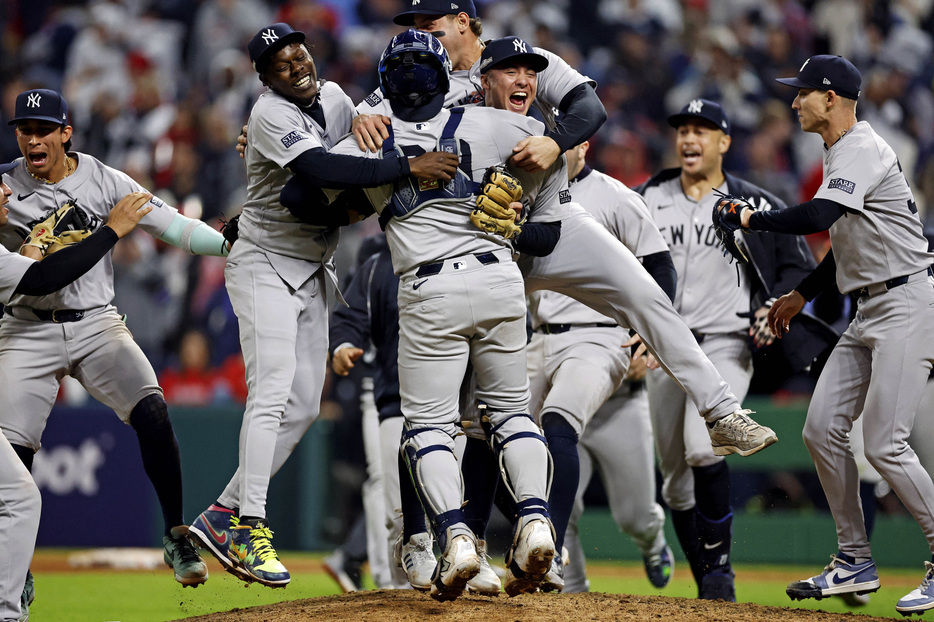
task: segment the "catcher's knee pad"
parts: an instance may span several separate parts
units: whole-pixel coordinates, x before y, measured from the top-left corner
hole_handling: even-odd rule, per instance
[[[452,445],[450,436],[441,429],[428,427],[411,429],[407,425],[402,436],[401,452],[410,476],[426,514],[440,540],[452,524],[465,522],[461,508],[463,484]],[[431,486],[426,480],[425,459],[435,452],[447,452],[450,456],[450,464],[432,464],[432,469],[444,469],[450,466],[450,472],[438,472],[433,470],[429,476]],[[453,508],[449,507],[456,494],[458,501]]]

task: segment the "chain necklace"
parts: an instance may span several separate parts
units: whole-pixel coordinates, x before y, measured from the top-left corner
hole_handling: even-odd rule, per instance
[[[62,178],[54,182],[47,179],[38,177],[31,172],[28,167],[26,169],[30,176],[42,183],[50,185],[58,183],[72,174],[76,169],[76,162],[70,156],[66,155],[65,161],[66,165],[66,172]]]

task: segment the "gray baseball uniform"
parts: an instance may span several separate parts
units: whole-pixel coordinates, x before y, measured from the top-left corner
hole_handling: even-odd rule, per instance
[[[240,236],[229,257],[225,271],[226,286],[238,320],[249,394],[240,435],[240,465],[218,500],[227,507],[240,508],[240,516],[264,517],[269,478],[277,472],[317,416],[326,368],[328,333],[328,310],[326,282],[337,283],[331,259],[338,242],[339,230],[303,224],[279,203],[279,193],[292,174],[284,167],[303,152],[316,147],[329,148],[350,126],[354,111],[351,101],[335,83],[320,81],[320,100],[326,122],[326,130],[292,103],[271,90],[261,95],[251,111],[248,129],[250,142],[245,155],[248,177],[248,196],[240,218]]]
[[[535,423],[527,416],[529,395],[525,363],[525,304],[521,275],[513,260],[510,245],[501,237],[479,232],[468,218],[474,206],[474,180],[481,179],[487,167],[506,161],[518,141],[545,130],[539,121],[497,110],[474,107],[452,111],[444,109],[430,120],[415,123],[393,119],[393,144],[428,151],[453,138],[462,153],[461,169],[444,194],[434,185],[397,184],[389,205],[383,205],[389,194],[385,187],[367,192],[378,211],[393,210],[385,228],[395,272],[400,275],[398,302],[400,318],[399,363],[400,392],[406,424],[403,445],[417,487],[441,542],[460,532],[473,538],[462,517],[463,491],[452,438],[458,433],[460,387],[469,361],[477,376],[477,398],[485,404],[492,438],[518,502],[534,500],[535,512],[543,511],[547,494],[547,451]],[[546,212],[557,208],[567,173],[561,164],[552,171],[531,175],[523,173],[524,200],[538,202]],[[335,146],[333,153],[361,155],[352,137]],[[382,114],[393,115],[385,103],[375,108]]]
[[[667,242],[678,277],[674,305],[696,336],[701,348],[727,382],[739,400],[744,398],[752,377],[752,358],[747,343],[748,320],[736,315],[749,310],[750,293],[745,271],[737,272],[724,256],[710,224],[709,212],[718,197],[710,193],[697,202],[682,191],[680,176],[646,188],[645,199],[653,219]],[[660,466],[664,481],[662,493],[666,503],[674,510],[686,510],[695,507],[692,467],[708,466],[724,459],[713,454],[706,427],[698,417],[696,408],[670,377],[657,371],[647,373],[648,395]],[[718,190],[727,192],[725,180]]]
[[[578,500],[567,531],[574,536],[568,548],[579,549],[576,524],[583,508],[581,498],[596,464],[604,480],[614,517],[622,530],[634,538],[645,556],[664,546],[664,512],[655,500],[654,456],[652,451],[651,428],[644,388],[620,387],[629,364],[629,352],[620,346],[630,339],[628,330],[615,324],[613,320],[562,294],[544,291],[530,295],[530,308],[534,333],[528,349],[529,373],[533,398],[531,412],[539,418],[545,412],[559,413],[572,425],[586,451],[581,453],[581,473]],[[641,196],[613,178],[587,167],[585,176],[579,175],[570,187],[573,197],[604,227],[639,258],[668,250],[665,242],[652,221]],[[565,579],[574,578],[575,588],[585,580],[582,559],[577,559],[578,568],[565,568]],[[598,411],[602,414],[599,432],[593,432],[589,423]],[[621,434],[607,434],[620,428],[617,419],[624,421],[625,429]],[[618,390],[611,404],[603,405]],[[552,327],[560,327],[561,332],[552,333]]]
[[[41,501],[40,493],[31,475],[15,452],[4,434],[0,433],[0,537],[6,561],[0,568],[0,621],[15,621],[20,619],[20,600],[27,572],[31,563],[39,524]],[[0,246],[0,302],[8,303],[26,271],[34,261]]]
[[[59,382],[66,374],[77,378],[93,397],[112,408],[124,422],[128,422],[131,410],[145,396],[161,392],[153,369],[111,303],[113,295],[112,263],[109,255],[73,283],[48,296],[15,296],[9,301],[8,315],[0,325],[0,381],[6,389],[0,393],[0,426],[11,443],[38,450],[45,425],[59,389]],[[0,230],[0,242],[8,249],[18,248],[31,225],[71,198],[91,219],[94,229],[101,227],[111,208],[128,193],[146,191],[128,176],[105,165],[89,155],[72,153],[79,163],[74,173],[55,184],[47,184],[32,177],[22,165],[4,177],[17,199],[10,207],[10,225]],[[155,208],[141,220],[139,227],[155,237],[162,236],[173,221],[177,211],[157,198],[151,200]],[[63,323],[40,321],[39,315],[52,310],[83,312],[83,320]]]
[[[837,285],[842,292],[860,292],[856,317],[841,337],[824,368],[810,402],[803,437],[813,459],[837,527],[839,551],[855,557],[871,556],[860,504],[858,471],[846,437],[857,417],[863,420],[866,456],[917,521],[934,553],[934,484],[907,441],[934,359],[934,342],[930,339],[934,326],[934,279],[928,273],[934,254],[929,254],[912,195],[893,150],[864,120],[857,123],[823,154],[823,182],[815,198],[831,199],[845,206],[848,212],[831,226],[830,233],[837,269]]]

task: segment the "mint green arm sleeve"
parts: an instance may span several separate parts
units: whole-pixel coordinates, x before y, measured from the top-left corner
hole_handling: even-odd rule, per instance
[[[228,252],[227,243],[222,234],[203,222],[186,217],[180,214],[176,214],[172,222],[159,239],[192,254],[216,256],[227,256]]]

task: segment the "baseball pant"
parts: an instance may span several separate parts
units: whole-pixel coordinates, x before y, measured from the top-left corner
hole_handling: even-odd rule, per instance
[[[922,272],[912,276],[906,284],[871,298],[860,298],[856,316],[835,347],[822,372],[809,405],[803,436],[814,463],[836,524],[839,551],[857,557],[870,557],[871,551],[862,514],[857,464],[847,439],[855,419],[863,418],[866,458],[893,490],[921,527],[930,547],[934,553],[934,483],[919,461],[908,440],[934,359],[934,279]]]
[[[703,419],[697,417],[696,407],[670,376],[656,370],[647,372],[649,408],[654,432],[659,465],[663,478],[662,496],[669,507],[675,510],[686,510],[695,507],[693,467],[709,466],[724,459],[713,454],[709,434]],[[751,355],[746,338],[743,334],[715,334],[707,336],[699,346],[741,400],[745,396],[753,373]],[[691,343],[697,343],[692,336]]]
[[[378,413],[373,397],[372,378],[364,378],[361,395],[362,429],[365,455],[367,467],[367,478],[362,487],[362,498],[366,524],[367,554],[370,574],[377,588],[395,588],[392,570],[396,564],[390,564],[389,531],[386,519],[384,470],[382,463],[380,425]]]
[[[279,470],[319,413],[321,395],[326,369],[328,338],[328,313],[324,269],[320,268],[297,288],[292,287],[279,273],[265,251],[251,244],[238,242],[227,261],[225,278],[232,305],[239,322],[240,338],[245,363],[248,397],[240,432],[239,467],[218,500],[227,507],[240,508],[240,516],[264,517],[269,480]]]
[[[696,343],[691,332],[666,295],[630,250],[579,206],[568,210],[567,218],[562,218],[561,237],[554,251],[546,257],[523,256],[520,260],[528,293],[542,289],[552,290],[569,296],[635,330],[644,340],[661,365],[689,395],[700,413],[710,422],[721,418],[740,408],[738,401],[721,375]]]
[[[4,622],[14,622],[20,619],[20,600],[24,587],[27,572],[32,561],[40,518],[41,498],[40,493],[32,477],[4,435],[0,433],[0,538],[3,554],[0,558],[0,619]]]

